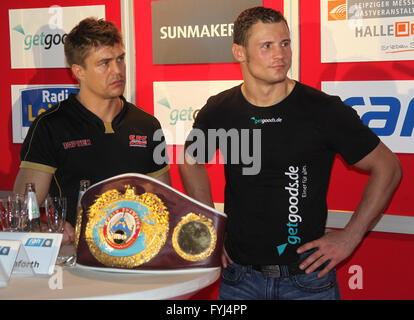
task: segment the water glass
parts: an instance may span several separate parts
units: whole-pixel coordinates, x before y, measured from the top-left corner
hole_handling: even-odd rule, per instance
[[[47,196],[45,202],[45,210],[47,223],[49,232],[58,233],[63,233],[66,220],[67,205],[67,201],[66,197],[51,196]]]
[[[47,196],[45,200],[45,210],[48,227],[48,231],[54,233],[63,233],[66,221],[67,201],[66,197],[59,197]],[[59,265],[69,265],[69,261],[72,261],[73,249],[70,252],[70,249],[74,247],[72,246],[62,244],[59,251],[56,263]]]
[[[12,194],[5,198],[0,199],[0,220],[1,226],[3,231],[12,232],[22,231],[23,223],[23,219],[24,211],[23,213],[24,203],[24,196],[20,194]]]

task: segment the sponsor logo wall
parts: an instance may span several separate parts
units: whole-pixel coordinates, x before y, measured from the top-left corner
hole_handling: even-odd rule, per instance
[[[263,0],[229,0],[225,1],[219,0],[172,0],[168,1],[151,1],[153,57],[153,64],[187,64],[210,63],[230,63],[235,62],[232,53],[234,19],[244,10],[255,6],[262,6]],[[206,103],[208,98],[225,90],[240,84],[241,80],[233,81],[162,81],[153,83],[154,99],[154,114],[160,122],[168,145],[183,145],[191,129],[195,118],[198,112]]]
[[[183,145],[188,134],[192,127],[195,118],[198,112],[206,103],[209,97],[223,91],[231,88],[242,83],[241,79],[233,81],[176,81],[154,82],[154,115],[159,120],[164,131],[167,144],[172,144]]]
[[[389,61],[400,60],[414,60],[414,0],[321,0],[321,62]]]
[[[347,81],[343,82],[339,81],[337,82],[322,82],[322,90],[327,93],[340,96],[343,101],[355,109],[363,122],[371,128],[392,151],[396,153],[414,153],[414,81]]]
[[[248,8],[262,5],[262,0],[175,0],[171,1],[151,1],[152,19],[153,59],[153,64],[180,64],[203,63],[220,63],[235,62],[232,54],[233,24],[239,13]]]
[[[9,9],[9,15],[11,62],[11,69],[67,68],[65,59],[63,43],[68,32],[83,19],[90,16],[98,18],[105,18],[105,5],[87,6],[66,7],[54,6],[47,8],[21,9]],[[50,85],[12,85],[12,109],[13,143],[22,143],[32,122],[36,117],[67,97],[71,93],[78,93],[78,87],[71,85],[64,85],[52,84]]]
[[[49,8],[23,9],[9,10],[10,41],[11,55],[11,68],[66,68],[63,46],[63,42],[66,35],[79,21],[87,17],[92,16],[99,18],[105,18],[105,6],[102,5],[98,6],[66,7],[53,6]]]
[[[66,99],[70,93],[78,93],[78,87],[71,85],[12,85],[12,112],[13,134],[13,143],[22,143],[28,131],[30,126],[37,116],[38,116],[49,109],[54,105]]]

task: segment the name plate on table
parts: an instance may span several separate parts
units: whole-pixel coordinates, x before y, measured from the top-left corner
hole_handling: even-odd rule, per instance
[[[19,253],[24,256],[23,249],[20,253],[21,242],[20,241],[4,240],[0,240],[0,287],[4,287],[7,286],[7,283],[10,278],[11,274],[13,270],[16,259]]]
[[[11,267],[12,275],[35,276],[52,275],[62,239],[62,234],[54,233],[32,233],[10,232],[0,232],[0,247],[3,247],[4,256],[0,255],[0,260],[8,265],[3,264],[3,269],[9,270]],[[18,248],[16,249],[17,244],[13,246],[8,246],[9,241],[14,243],[18,243]]]

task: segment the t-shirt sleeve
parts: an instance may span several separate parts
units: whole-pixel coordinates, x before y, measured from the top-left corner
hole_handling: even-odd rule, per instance
[[[199,111],[193,124],[193,128],[192,129],[187,137],[185,144],[186,152],[199,163],[208,163],[213,157],[218,148],[217,135],[210,135],[213,139],[209,139],[209,130],[215,130],[212,119],[215,117],[214,112],[215,109],[213,99],[209,98],[205,106]]]
[[[21,163],[20,167],[41,171],[53,174],[57,168],[57,154],[56,147],[53,141],[53,130],[48,125],[41,115],[32,124],[23,142],[20,154]]]
[[[326,106],[324,114],[319,118],[323,122],[322,126],[326,131],[326,135],[329,147],[339,153],[347,163],[351,165],[361,160],[373,150],[379,144],[380,140],[372,130],[362,122],[356,111],[351,107],[342,102],[339,97],[332,97],[328,105]]]
[[[152,150],[153,158],[148,175],[155,178],[160,176],[166,172],[170,169],[166,142],[164,134],[159,122],[156,118],[154,121],[154,133],[152,138],[150,142],[150,146]]]

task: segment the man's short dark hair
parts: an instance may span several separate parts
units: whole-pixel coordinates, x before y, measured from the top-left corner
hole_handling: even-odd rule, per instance
[[[254,7],[245,10],[239,15],[234,24],[233,35],[233,43],[247,47],[248,41],[249,31],[253,25],[259,22],[268,23],[277,23],[283,21],[288,26],[287,22],[283,15],[278,11],[270,8],[260,7]]]
[[[87,18],[79,22],[79,24],[72,29],[65,39],[64,45],[64,49],[67,62],[70,67],[74,64],[85,66],[84,62],[91,48],[95,48],[103,46],[113,46],[117,44],[123,45],[123,41],[121,33],[114,23],[103,19]]]

